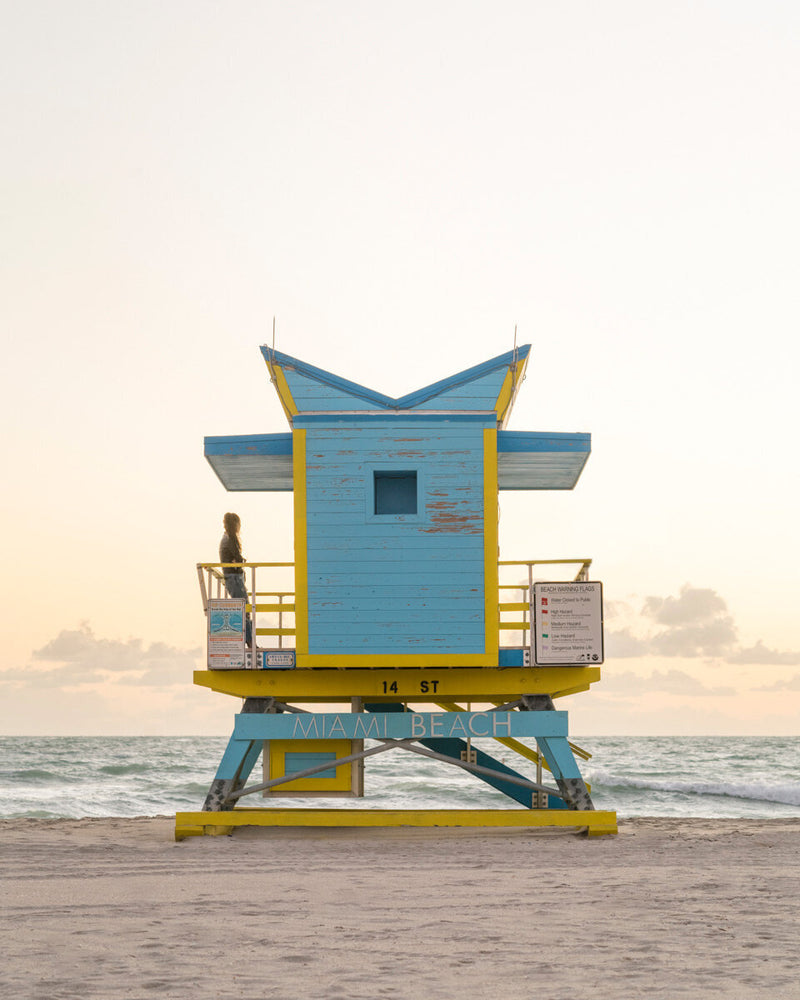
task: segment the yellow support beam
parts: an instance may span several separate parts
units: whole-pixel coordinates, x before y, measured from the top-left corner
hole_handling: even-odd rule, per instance
[[[430,704],[437,701],[471,701],[477,703],[501,703],[518,698],[520,694],[548,694],[555,698],[587,690],[601,678],[600,666],[579,667],[495,668],[444,668],[396,669],[370,668],[358,670],[312,669],[280,670],[270,669],[194,671],[194,684],[240,698],[255,697],[273,697],[293,703],[349,703],[353,697],[376,702],[405,702],[413,704]]]
[[[176,814],[175,839],[179,841],[192,836],[228,834],[241,827],[372,827],[426,827],[575,828],[576,832],[586,832],[590,837],[617,833],[617,817],[614,811],[526,809],[403,809],[249,808],[220,812],[182,812]]]

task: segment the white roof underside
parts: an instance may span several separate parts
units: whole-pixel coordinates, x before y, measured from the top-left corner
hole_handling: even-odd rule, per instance
[[[568,490],[574,488],[588,458],[588,452],[554,452],[536,453],[516,452],[502,453],[498,453],[498,489],[503,490]],[[291,455],[215,455],[206,457],[226,490],[231,492],[252,491],[284,492],[293,490],[293,464]]]
[[[589,452],[534,452],[498,452],[498,489],[503,490],[568,490],[574,488],[589,457]]]
[[[230,492],[247,491],[293,491],[293,460],[291,455],[212,455],[207,459],[225,488]]]

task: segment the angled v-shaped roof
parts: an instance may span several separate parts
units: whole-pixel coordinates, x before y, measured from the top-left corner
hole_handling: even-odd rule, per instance
[[[261,349],[282,404],[290,423],[298,413],[335,413],[359,411],[392,412],[413,410],[471,412],[496,412],[500,427],[505,424],[524,376],[531,345],[525,345],[401,397],[393,398],[323,370],[266,346]]]

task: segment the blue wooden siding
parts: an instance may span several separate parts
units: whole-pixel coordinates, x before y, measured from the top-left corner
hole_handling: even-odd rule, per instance
[[[422,403],[418,404],[420,409],[485,410],[494,410],[499,394],[508,371],[507,366],[502,369],[492,372],[478,379],[448,389],[439,394],[429,397]]]
[[[346,410],[374,411],[428,409],[457,409],[476,410],[493,409],[509,367],[525,361],[530,349],[528,344],[400,397],[390,397],[267,347],[261,347],[267,362],[281,368],[295,404],[300,413]]]
[[[299,411],[379,410],[385,410],[385,406],[374,400],[360,397],[352,393],[308,377],[295,370],[284,368],[284,374],[296,405]]]
[[[300,752],[290,751],[285,753],[285,775],[295,774],[307,769],[335,761],[336,757],[336,752]],[[313,777],[317,779],[336,780],[336,768],[334,767],[329,770],[319,772]]]
[[[284,369],[284,373],[295,403],[300,412],[350,411],[355,410],[380,412],[387,410],[387,405],[374,399],[364,398],[334,386],[328,385],[306,376],[295,370]],[[409,409],[493,410],[507,372],[505,368],[486,375],[476,380],[447,389],[439,394],[429,396]]]
[[[306,440],[306,471],[309,620],[309,654],[484,653],[485,641],[483,474],[483,421],[449,423],[406,420],[393,415],[371,421],[356,420],[327,427],[309,422]],[[374,515],[373,471],[394,468],[418,471],[418,515]]]

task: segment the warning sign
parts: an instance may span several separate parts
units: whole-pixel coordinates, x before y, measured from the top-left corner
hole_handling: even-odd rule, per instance
[[[208,669],[214,670],[225,669],[243,669],[245,665],[245,599],[209,599],[207,612],[208,632]]]
[[[532,639],[532,661],[534,665],[597,665],[603,663],[603,629],[602,586],[600,582],[581,581],[568,583],[534,583],[531,605]]]

